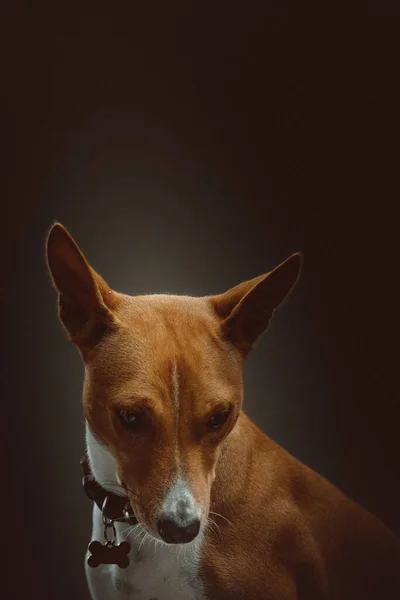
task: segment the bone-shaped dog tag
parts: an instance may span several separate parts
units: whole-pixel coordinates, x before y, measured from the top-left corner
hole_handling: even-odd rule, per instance
[[[108,542],[102,544],[98,541],[92,541],[88,547],[89,552],[91,553],[87,560],[87,564],[91,567],[97,567],[101,564],[114,564],[121,568],[126,568],[129,564],[129,559],[128,554],[130,550],[130,544],[126,541],[124,541],[119,544],[115,544]]]
[[[104,532],[105,544],[98,541],[93,541],[89,544],[88,549],[91,554],[87,557],[87,564],[91,567],[97,567],[101,564],[114,564],[122,568],[126,568],[129,564],[129,559],[128,554],[130,550],[130,542],[124,541],[119,544],[115,543],[117,536],[114,520],[106,516],[106,510],[109,498],[110,497],[106,496],[103,503],[102,510],[102,518],[104,526]]]

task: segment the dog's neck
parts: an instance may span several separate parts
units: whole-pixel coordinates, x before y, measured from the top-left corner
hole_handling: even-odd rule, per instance
[[[272,455],[276,449],[277,445],[260,431],[252,421],[242,412],[235,427],[222,445],[221,453],[216,470],[216,477],[211,490],[211,499],[212,509],[222,514],[232,520],[241,520],[247,516],[242,511],[250,496],[250,489],[253,484],[257,485],[257,474],[261,469],[272,475],[273,465]]]

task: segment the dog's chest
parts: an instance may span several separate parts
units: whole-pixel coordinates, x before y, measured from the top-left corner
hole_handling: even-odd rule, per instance
[[[130,564],[125,570],[115,565],[102,565],[96,568],[87,568],[86,572],[91,593],[94,600],[104,600],[111,598],[118,600],[174,600],[178,598],[184,600],[205,600],[202,583],[198,576],[198,553],[195,548],[187,550],[183,547],[168,546],[160,543],[148,536],[144,539],[140,533],[137,537],[133,534],[125,538],[127,527],[116,523],[118,541],[127,539],[132,547],[129,553]],[[100,530],[94,522],[94,538],[99,539]]]
[[[204,598],[201,588],[201,584],[197,577],[195,565],[179,556],[177,552],[161,546],[155,547],[151,540],[147,545],[143,544],[139,551],[137,543],[132,548],[130,554],[130,565],[126,570],[116,568],[114,572],[115,589],[121,592],[121,598],[143,600],[175,600],[179,598],[187,600],[200,600]]]

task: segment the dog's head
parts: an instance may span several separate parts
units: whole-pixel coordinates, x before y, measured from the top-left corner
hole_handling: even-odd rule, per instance
[[[220,295],[205,297],[194,297],[167,295],[128,296],[114,291],[90,266],[74,240],[61,224],[56,223],[50,230],[47,240],[47,260],[54,283],[59,293],[59,315],[73,343],[78,347],[85,365],[83,403],[87,424],[89,456],[94,474],[101,484],[115,492],[117,483],[125,490],[139,522],[154,537],[172,543],[190,542],[206,522],[209,510],[211,485],[215,476],[218,457],[224,442],[234,428],[241,411],[243,360],[260,334],[267,329],[275,309],[290,292],[298,278],[301,261],[300,254],[294,254],[272,271],[241,284]]]

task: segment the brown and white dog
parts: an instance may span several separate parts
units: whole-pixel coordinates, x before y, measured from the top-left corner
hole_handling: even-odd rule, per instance
[[[73,343],[79,348],[85,367],[83,403],[87,426],[87,451],[94,477],[104,487],[127,496],[139,522],[135,527],[116,523],[118,540],[128,536],[132,545],[130,566],[125,570],[111,564],[87,570],[88,583],[94,600],[116,599],[163,600],[243,599],[266,600],[400,600],[400,541],[385,525],[271,440],[242,412],[243,362],[258,336],[267,329],[275,310],[297,282],[301,265],[300,254],[294,254],[270,272],[243,283],[218,296],[200,297],[165,295],[128,296],[114,291],[90,266],[74,240],[61,224],[54,224],[47,238],[47,260],[59,297],[59,315]],[[93,538],[102,539],[103,526],[100,509],[93,507]]]

